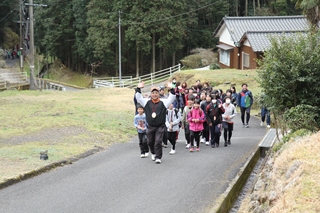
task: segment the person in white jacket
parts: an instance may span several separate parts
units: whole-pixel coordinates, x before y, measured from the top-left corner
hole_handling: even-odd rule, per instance
[[[171,104],[168,109],[167,111],[166,120],[165,124],[166,124],[168,136],[168,140],[169,140],[172,146],[171,150],[169,154],[175,154],[175,148],[177,137],[177,135],[179,131],[179,124],[181,120],[181,114],[178,109],[173,108],[173,104]]]
[[[229,145],[231,145],[231,140],[233,128],[234,121],[233,120],[236,115],[236,108],[231,102],[231,98],[228,96],[227,96],[223,105],[223,106],[225,110],[224,114],[222,114],[223,121],[222,121],[224,132],[224,138],[225,142],[224,146],[226,147]]]

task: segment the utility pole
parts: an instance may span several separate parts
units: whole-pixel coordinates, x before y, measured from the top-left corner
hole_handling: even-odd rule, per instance
[[[37,4],[33,4],[33,0],[29,0],[29,4],[25,4],[28,5],[29,5],[29,12],[30,30],[30,57],[30,85],[29,89],[32,90],[34,90],[35,86],[34,69],[34,28],[33,19],[34,21],[33,14],[33,7],[36,6],[42,6],[46,7],[48,5]]]
[[[119,78],[120,88],[122,85],[122,81],[121,77],[122,79],[121,66],[121,60],[122,62],[121,55],[121,12],[119,9],[119,21],[118,25],[119,31]]]
[[[29,0],[29,12],[30,30],[30,65],[30,85],[29,89],[32,90],[34,90],[35,87],[34,82],[35,84],[34,71],[34,34],[33,17],[33,0]]]
[[[22,25],[22,14],[23,0],[20,3],[20,46],[19,44],[20,48],[19,46],[20,50],[20,58],[19,56],[20,64],[20,71],[23,72],[23,40]]]

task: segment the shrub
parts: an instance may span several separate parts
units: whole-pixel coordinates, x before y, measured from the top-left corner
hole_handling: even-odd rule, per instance
[[[293,107],[285,112],[284,115],[285,122],[286,122],[288,127],[294,132],[300,129],[306,129],[311,131],[315,131],[319,129],[319,125],[317,124],[316,120],[319,116],[317,107],[309,105],[302,104],[300,105],[295,106],[297,107]]]
[[[213,64],[211,64],[210,67],[211,70],[220,69],[221,69],[219,64],[215,63]]]
[[[217,53],[212,52],[212,49],[209,49],[197,48],[192,50],[189,52],[193,55],[190,55],[182,59],[181,62],[186,68],[197,68],[207,66],[217,61]]]

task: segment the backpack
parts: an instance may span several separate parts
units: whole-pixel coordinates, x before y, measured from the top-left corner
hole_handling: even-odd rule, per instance
[[[178,120],[178,114],[179,110],[175,108],[174,109],[175,115]],[[179,123],[179,128],[181,128],[182,124],[181,119]],[[166,115],[168,115],[168,109],[166,112]]]

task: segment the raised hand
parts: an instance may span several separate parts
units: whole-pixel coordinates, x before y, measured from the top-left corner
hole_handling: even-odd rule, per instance
[[[169,81],[166,85],[166,87],[172,89],[170,88],[174,88],[172,83],[170,82]]]
[[[140,88],[144,88],[144,83],[146,82],[143,81],[141,82],[139,82],[137,87]]]

